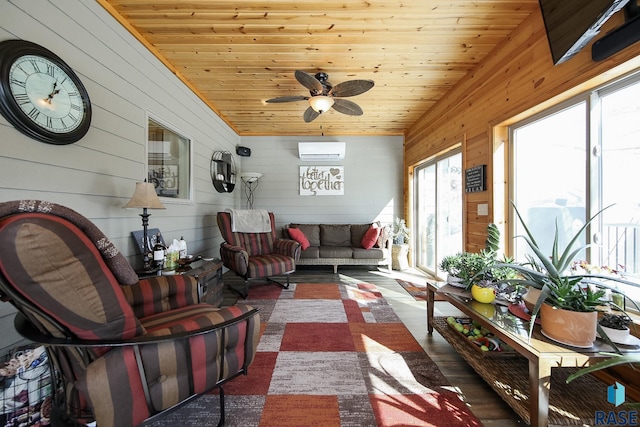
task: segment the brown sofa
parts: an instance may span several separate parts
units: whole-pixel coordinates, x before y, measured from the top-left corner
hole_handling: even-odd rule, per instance
[[[377,223],[359,224],[290,224],[283,229],[283,238],[294,238],[289,233],[289,228],[296,228],[301,231],[309,242],[309,247],[301,251],[297,265],[332,265],[336,274],[339,265],[380,265],[387,266],[391,271],[391,247],[392,241],[389,228]],[[372,227],[381,229],[373,248],[365,249],[362,244],[363,238],[367,232]]]

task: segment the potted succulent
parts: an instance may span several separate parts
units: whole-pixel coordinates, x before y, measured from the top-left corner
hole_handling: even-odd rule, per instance
[[[541,290],[532,311],[529,334],[531,336],[536,318],[540,314],[543,334],[556,341],[578,347],[590,347],[596,337],[598,315],[597,307],[610,303],[605,297],[607,289],[611,289],[610,281],[638,285],[618,277],[587,273],[571,274],[570,267],[575,256],[587,246],[574,248],[580,236],[588,226],[602,211],[593,216],[571,239],[563,251],[558,248],[558,229],[556,225],[551,257],[544,254],[514,205],[515,212],[527,235],[522,236],[534,254],[526,264],[510,264],[509,267],[517,270],[521,277],[517,279],[509,280],[509,282],[517,282]],[[586,322],[580,326],[576,326],[577,321]]]
[[[608,313],[604,313],[598,322],[601,329],[608,337],[612,341],[615,343],[623,343],[627,341],[630,333],[630,329],[629,327],[632,323],[632,319],[625,313],[619,313],[612,312]]]
[[[516,283],[509,283],[509,280],[519,277],[517,271],[510,267],[514,260],[505,256],[502,261],[498,261],[497,254],[499,249],[500,233],[498,228],[495,224],[491,223],[487,227],[487,236],[485,247],[480,253],[484,258],[485,267],[480,271],[475,274],[471,288],[473,294],[474,289],[478,295],[482,292],[486,295],[486,291],[480,290],[488,288],[492,289],[497,298],[511,302],[520,296],[521,290],[523,287]]]

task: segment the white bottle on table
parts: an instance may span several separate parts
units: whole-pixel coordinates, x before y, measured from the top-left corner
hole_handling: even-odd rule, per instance
[[[180,259],[184,259],[187,257],[188,253],[187,248],[187,244],[183,237],[181,236],[179,243],[179,257]]]

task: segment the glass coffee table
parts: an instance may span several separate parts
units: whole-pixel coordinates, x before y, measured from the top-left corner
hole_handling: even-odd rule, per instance
[[[557,343],[545,337],[536,324],[532,338],[528,338],[529,322],[525,316],[516,315],[517,311],[504,305],[479,303],[471,299],[470,293],[442,282],[427,281],[427,329],[430,335],[435,328],[495,391],[513,408],[516,413],[532,426],[563,425],[594,425],[596,411],[615,412],[626,410],[623,405],[616,407],[607,401],[607,384],[589,375],[577,379],[567,385],[565,381],[567,376],[581,367],[588,366],[609,357],[602,352],[613,352],[612,348],[599,339],[589,348],[574,348]],[[468,318],[472,319],[488,330],[511,350],[500,353],[481,351],[464,336],[449,325],[445,317],[434,317],[434,305],[436,292],[440,301],[449,302]],[[619,346],[623,352],[640,352],[640,345]]]

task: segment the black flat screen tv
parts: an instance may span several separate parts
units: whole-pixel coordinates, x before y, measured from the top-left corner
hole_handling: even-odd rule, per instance
[[[602,25],[615,13],[625,6],[628,0],[539,0],[552,57],[554,64],[557,65],[567,60],[576,54],[598,34]]]

